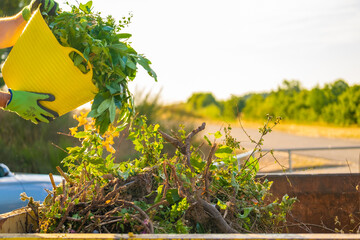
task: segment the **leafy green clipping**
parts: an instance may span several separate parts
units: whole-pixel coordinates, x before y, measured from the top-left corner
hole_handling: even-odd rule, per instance
[[[110,122],[114,122],[115,120],[116,111],[116,107],[114,97],[112,97],[111,100],[109,108],[110,120]]]
[[[254,175],[256,175],[259,170],[259,163],[258,159],[257,159],[252,156],[251,155],[245,167],[248,171],[249,171]]]
[[[85,4],[80,3],[79,8],[79,9],[88,14],[91,13],[91,9],[93,2],[91,1],[89,1]]]
[[[111,99],[105,99],[99,106],[97,109],[97,111],[100,115],[102,113],[109,108],[111,103]]]
[[[151,62],[132,48],[128,41],[132,34],[122,32],[120,31],[130,23],[131,17],[125,18],[117,23],[112,16],[104,18],[98,13],[93,12],[93,1],[88,1],[87,3],[76,6],[71,5],[71,11],[63,11],[55,16],[44,16],[55,37],[62,46],[74,48],[83,53],[84,59],[80,55],[70,54],[75,66],[85,73],[88,71],[88,60],[93,68],[93,82],[98,89],[97,93],[88,116],[95,118],[95,125],[99,129],[101,134],[105,132],[111,123],[115,123],[116,119],[120,119],[123,124],[129,121],[130,117],[134,115],[133,98],[131,93],[128,88],[128,82],[135,79],[139,65],[146,70],[153,79],[157,82],[157,75],[150,66]],[[115,117],[118,112],[121,116]]]
[[[220,131],[217,131],[217,132],[213,134],[216,139],[218,139],[222,137],[222,135]]]
[[[212,146],[212,144],[208,137],[205,135],[204,134],[204,138],[207,142],[209,146]]]
[[[166,198],[169,204],[173,204],[181,200],[181,199],[178,193],[178,189],[171,189],[167,190],[166,194]]]
[[[217,149],[215,153],[215,156],[219,158],[225,158],[229,156],[231,153],[232,155],[233,150],[229,147],[225,145],[226,146],[222,146]]]

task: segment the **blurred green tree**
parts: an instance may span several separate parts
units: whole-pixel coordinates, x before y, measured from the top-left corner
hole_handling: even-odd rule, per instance
[[[214,104],[217,106],[219,106],[219,104],[215,98],[212,94],[213,93],[193,93],[191,97],[187,100],[187,102],[191,107],[191,108],[195,110],[203,108],[212,104]]]
[[[227,119],[236,119],[240,114],[245,106],[245,101],[246,101],[244,97],[241,97],[233,95],[229,99],[222,102],[222,115]]]
[[[307,101],[308,101],[308,105],[315,111],[317,115],[320,115],[322,110],[329,102],[325,94],[324,90],[320,89],[317,85],[317,87],[313,88],[309,93]]]

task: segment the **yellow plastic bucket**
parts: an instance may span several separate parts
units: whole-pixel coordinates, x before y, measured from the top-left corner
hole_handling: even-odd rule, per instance
[[[56,111],[60,116],[92,100],[98,90],[92,82],[93,71],[90,63],[88,61],[89,72],[85,74],[80,71],[74,64],[68,55],[72,52],[76,52],[83,57],[82,53],[75,49],[61,46],[47,25],[43,18],[39,8],[33,15],[7,58],[2,68],[2,72],[4,80],[9,89],[19,90],[43,93],[52,93],[55,97],[55,101],[51,102],[41,102],[46,108]]]

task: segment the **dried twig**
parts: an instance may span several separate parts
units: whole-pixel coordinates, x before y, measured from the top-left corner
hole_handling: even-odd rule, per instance
[[[185,190],[183,184],[179,179],[176,173],[176,170],[174,166],[168,163],[166,164],[172,169],[171,174],[173,177],[178,186],[178,190],[179,196],[183,198],[187,197],[187,193],[186,195]]]
[[[171,144],[176,148],[184,155],[186,156],[186,163],[193,173],[194,172],[196,171],[194,169],[190,162],[191,153],[190,149],[191,145],[190,142],[191,140],[196,134],[205,129],[206,124],[204,123],[202,123],[202,125],[190,132],[186,137],[184,143],[178,139],[171,136],[160,130],[158,130],[159,132],[165,140]]]
[[[134,203],[127,201],[123,200],[119,200],[116,202],[122,203],[131,207],[138,211],[145,219],[146,220],[148,221],[150,228],[150,232],[148,233],[154,233],[154,230],[152,222],[150,218],[147,214],[147,213],[143,211],[140,207],[136,206]]]
[[[167,200],[165,199],[164,199],[159,202],[155,204],[148,208],[145,212],[147,213],[151,212],[149,211],[160,206],[161,205],[167,205],[169,204]]]
[[[221,215],[219,211],[213,206],[201,198],[197,200],[201,205],[207,213],[213,220],[213,223],[218,227],[221,232],[226,233],[240,233],[231,227],[229,225]]]
[[[56,190],[56,185],[54,180],[53,175],[52,173],[49,173],[49,176],[53,189]]]
[[[146,225],[145,221],[143,221],[137,217],[135,216],[133,216],[131,217],[141,223],[144,227],[147,233],[151,233],[150,234],[154,232],[153,229],[148,229],[150,228]],[[152,225],[151,226],[152,228]]]
[[[208,192],[209,186],[209,177],[210,179],[209,173],[209,169],[211,165],[215,151],[217,146],[215,142],[212,146],[207,159],[207,163],[205,168],[204,171],[203,175],[204,187],[204,192],[206,195],[206,200],[209,201],[209,190]]]
[[[59,166],[56,166],[57,171],[60,173],[60,174],[68,183],[73,184],[73,183],[69,178],[63,171]]]
[[[73,209],[75,205],[74,203],[70,202],[67,209],[66,210],[66,211],[58,225],[55,230],[55,232],[59,232],[59,231],[65,222],[69,214]]]
[[[80,196],[81,196],[81,194],[85,191],[93,184],[94,180],[94,179],[90,181],[73,197],[72,196],[72,200],[74,200]]]

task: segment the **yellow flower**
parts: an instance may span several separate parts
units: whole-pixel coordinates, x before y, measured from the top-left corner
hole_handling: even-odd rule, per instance
[[[85,131],[92,130],[96,127],[93,126],[95,125],[94,121],[89,121],[88,123],[84,125],[84,129]]]
[[[116,151],[111,145],[106,145],[106,147],[107,151],[114,154]]]
[[[117,137],[121,134],[117,131],[116,131],[112,133],[112,134],[113,137]]]
[[[71,133],[71,135],[73,135],[74,136],[77,132],[78,128],[77,130],[77,127],[72,127],[74,128],[69,128],[69,129]]]
[[[82,112],[81,111],[80,116],[78,116],[74,115],[74,118],[79,122],[78,125],[79,126],[86,125],[88,122],[87,117],[87,113]]]

